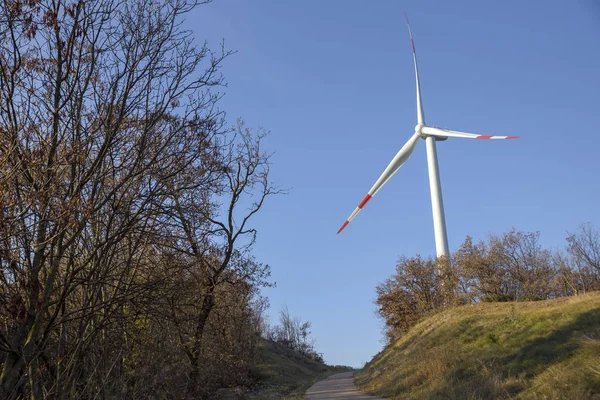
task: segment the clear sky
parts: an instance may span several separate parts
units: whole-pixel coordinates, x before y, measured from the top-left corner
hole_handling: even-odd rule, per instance
[[[500,135],[520,135],[522,139],[502,141],[451,139],[437,144],[450,248],[454,252],[468,234],[478,239],[513,228],[540,232],[544,247],[563,248],[567,231],[574,231],[582,222],[590,222],[600,229],[600,3],[591,0],[537,1],[427,1],[267,0],[217,0],[199,8],[187,19],[198,40],[206,40],[215,49],[224,38],[226,47],[238,52],[226,61],[223,72],[228,83],[221,106],[233,121],[240,116],[251,126],[261,126],[272,132],[264,145],[273,152],[272,178],[282,186],[292,187],[289,195],[271,198],[254,222],[259,232],[255,253],[259,261],[270,264],[277,287],[264,291],[272,303],[269,313],[274,321],[281,306],[286,304],[292,314],[312,322],[316,347],[328,363],[361,366],[382,348],[382,326],[374,307],[375,286],[393,273],[398,255],[434,256],[435,249],[424,141],[418,145],[410,159],[339,236],[335,233],[415,129],[416,120],[415,85],[410,45],[403,12],[410,16],[419,62],[425,116],[428,124],[462,131]]]

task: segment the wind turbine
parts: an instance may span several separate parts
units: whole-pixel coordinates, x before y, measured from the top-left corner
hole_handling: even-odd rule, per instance
[[[449,138],[488,139],[509,139],[518,138],[518,136],[495,136],[460,132],[426,125],[424,115],[421,97],[420,85],[415,46],[407,15],[406,20],[409,32],[412,48],[416,82],[417,124],[413,135],[399,151],[373,186],[338,231],[338,234],[349,224],[371,199],[407,160],[413,151],[420,139],[425,139],[426,147],[434,227],[437,257],[448,256],[449,252],[447,235],[437,156],[436,141],[443,141]]]

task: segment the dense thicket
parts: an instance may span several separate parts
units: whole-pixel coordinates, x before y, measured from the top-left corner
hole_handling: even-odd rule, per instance
[[[580,294],[589,291],[600,290],[600,234],[592,225],[584,224],[574,233],[568,235],[566,251],[552,251],[541,246],[539,232],[526,233],[514,229],[500,236],[492,235],[485,241],[474,242],[471,237],[467,237],[459,249],[448,259],[427,260],[418,256],[410,258],[402,257],[397,264],[395,273],[384,282],[377,286],[377,299],[378,312],[386,324],[386,334],[389,340],[396,339],[430,312],[447,307],[481,301],[522,301],[541,300]]]
[[[0,398],[209,398],[216,388],[248,381],[262,305],[256,291],[267,282],[269,268],[253,259],[251,249],[256,232],[248,224],[274,190],[268,178],[268,156],[259,148],[263,134],[239,125],[229,130],[217,105],[219,94],[214,88],[223,84],[219,69],[228,53],[194,45],[190,33],[182,29],[182,17],[202,2],[191,0],[148,1],[144,0],[5,0],[0,8]]]

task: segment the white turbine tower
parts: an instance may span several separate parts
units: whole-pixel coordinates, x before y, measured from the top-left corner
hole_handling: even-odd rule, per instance
[[[443,141],[450,137],[476,139],[507,139],[518,138],[518,136],[494,136],[454,131],[425,125],[421,95],[416,53],[411,29],[407,17],[406,19],[412,46],[416,83],[417,123],[415,132],[412,136],[391,161],[383,173],[338,231],[338,235],[406,161],[409,157],[420,139],[425,139],[426,147],[432,205],[436,250],[437,257],[448,256],[449,252],[439,172],[436,147],[436,141]]]

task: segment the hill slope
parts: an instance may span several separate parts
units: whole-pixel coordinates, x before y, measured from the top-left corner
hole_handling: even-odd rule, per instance
[[[600,293],[590,293],[585,295],[540,302],[512,303],[480,303],[446,310],[422,321],[396,342],[384,349],[358,374],[357,383],[362,390],[391,399],[484,399],[493,398],[600,399]]]
[[[285,346],[269,340],[261,340],[257,357],[257,369],[262,383],[256,392],[249,397],[255,399],[303,399],[303,394],[313,383],[334,373],[352,370],[348,367],[336,366],[330,366],[316,361],[296,352]]]

